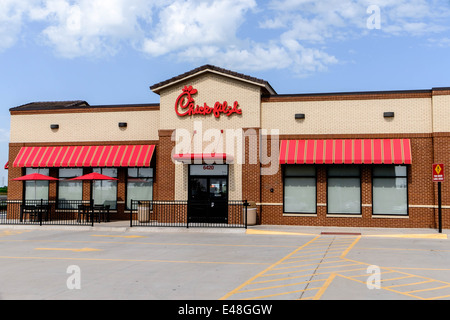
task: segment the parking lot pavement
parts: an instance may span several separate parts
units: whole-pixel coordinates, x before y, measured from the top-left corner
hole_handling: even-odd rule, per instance
[[[343,299],[450,299],[450,251],[447,229],[441,234],[434,230],[392,229],[363,229],[257,226],[244,230],[151,230],[98,228],[78,229],[2,227],[0,231],[0,299],[68,299],[128,300],[133,299],[158,300],[275,300],[320,299],[324,300]]]

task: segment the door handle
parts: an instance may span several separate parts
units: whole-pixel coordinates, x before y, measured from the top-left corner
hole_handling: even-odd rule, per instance
[[[211,202],[211,207],[214,207],[214,202]]]

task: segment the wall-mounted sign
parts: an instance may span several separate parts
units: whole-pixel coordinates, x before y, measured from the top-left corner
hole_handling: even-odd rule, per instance
[[[228,175],[228,166],[226,165],[212,165],[202,164],[200,165],[190,165],[190,175],[193,176],[224,176]]]
[[[445,178],[444,171],[444,164],[440,163],[441,164],[433,164],[433,174],[432,176],[433,182],[440,182],[444,181],[444,176]]]
[[[213,108],[204,103],[203,106],[196,105],[194,98],[192,96],[199,92],[191,86],[185,86],[176,101],[175,106],[175,111],[179,117],[199,115],[204,115],[204,116],[213,114],[217,119],[223,114],[229,117],[233,114],[242,114],[242,110],[239,109],[239,104],[236,100],[233,105],[234,106],[228,105],[228,101],[220,102],[216,102]]]

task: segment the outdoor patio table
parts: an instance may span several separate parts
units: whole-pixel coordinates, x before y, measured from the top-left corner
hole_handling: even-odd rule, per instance
[[[78,217],[77,221],[80,222],[82,222],[84,218],[87,221],[85,222],[89,222],[89,215],[90,215],[92,211],[92,207],[89,205],[79,205],[78,208]]]
[[[50,216],[50,204],[43,204],[41,205],[36,205],[35,208],[35,212],[38,219],[39,219],[39,213],[42,220],[48,221]]]
[[[97,221],[100,222],[104,221],[105,222],[109,222],[110,220],[109,214],[110,206],[108,205],[94,205],[94,213],[97,217]]]

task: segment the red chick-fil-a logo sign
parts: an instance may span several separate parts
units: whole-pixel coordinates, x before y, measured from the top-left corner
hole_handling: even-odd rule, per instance
[[[198,115],[208,115],[213,114],[217,119],[223,114],[229,117],[233,114],[242,114],[242,110],[239,109],[239,105],[237,101],[235,101],[233,106],[229,106],[227,100],[222,103],[216,102],[213,108],[208,106],[205,102],[203,106],[196,105],[195,101],[192,96],[199,92],[191,86],[185,86],[182,93],[178,97],[175,104],[175,111],[179,117]]]

